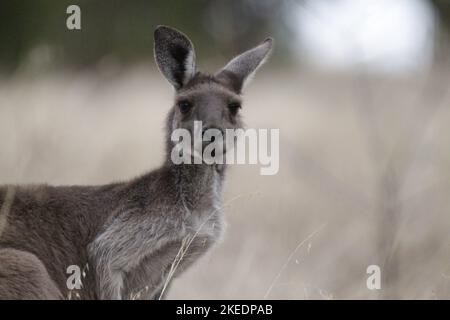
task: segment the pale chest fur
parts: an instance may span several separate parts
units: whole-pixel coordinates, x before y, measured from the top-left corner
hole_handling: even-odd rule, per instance
[[[142,283],[146,283],[145,290],[146,294],[140,294],[137,298],[152,299],[157,299],[162,297],[166,292],[171,280],[187,268],[201,256],[205,253],[216,243],[221,240],[225,225],[222,209],[221,188],[220,180],[216,180],[211,187],[211,192],[202,196],[202,202],[193,210],[189,210],[185,204],[178,214],[179,217],[183,217],[180,228],[175,240],[166,242],[160,249],[156,255],[152,255],[151,259],[143,259],[139,265],[129,277],[127,295],[136,298],[133,292],[142,292]]]
[[[219,176],[214,176],[205,187],[206,192],[200,192],[196,202],[192,205],[181,199],[176,206],[153,208],[156,212],[150,212],[143,214],[129,214],[125,213],[117,218],[90,246],[90,253],[96,267],[98,289],[102,298],[134,298],[155,299],[162,295],[170,280],[184,270],[202,255],[214,244],[220,240],[223,233],[224,225],[221,196],[222,192],[222,184]]]
[[[203,203],[196,208],[191,212],[189,209],[185,208],[186,225],[189,236],[205,237],[212,238],[211,240],[220,240],[224,226],[224,220],[222,206],[222,184],[219,178],[215,177],[212,182],[211,187],[211,191],[202,199]]]

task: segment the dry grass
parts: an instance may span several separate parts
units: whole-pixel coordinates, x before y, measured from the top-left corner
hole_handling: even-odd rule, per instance
[[[447,75],[420,76],[399,78],[359,78],[350,75],[286,74],[271,75],[266,69],[247,90],[244,112],[248,128],[280,128],[280,173],[274,176],[259,176],[259,166],[236,165],[230,170],[227,181],[225,201],[237,197],[226,210],[228,229],[223,243],[173,283],[168,298],[212,299],[245,298],[277,298],[299,299],[396,297],[401,298],[450,298],[450,199],[450,154],[447,149],[450,144],[450,100]],[[172,98],[171,89],[159,75],[145,67],[123,73],[57,75],[29,78],[19,76],[0,82],[0,183],[98,184],[127,179],[156,167],[162,160],[164,119]],[[380,292],[366,289],[366,267],[371,264],[380,264],[384,276]],[[315,237],[307,237],[324,224]],[[306,242],[296,250],[297,245],[306,238]]]

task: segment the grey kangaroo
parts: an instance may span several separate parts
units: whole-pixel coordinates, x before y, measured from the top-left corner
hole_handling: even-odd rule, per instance
[[[165,26],[158,26],[154,33],[154,50],[156,62],[161,72],[175,89],[175,101],[168,115],[166,125],[166,159],[160,168],[128,181],[101,186],[51,186],[45,185],[17,186],[9,185],[0,187],[0,299],[65,299],[69,298],[90,299],[159,299],[164,297],[171,279],[178,275],[221,238],[224,224],[221,197],[226,166],[217,164],[174,164],[170,157],[175,144],[170,137],[174,129],[184,128],[193,134],[194,121],[202,121],[203,130],[213,128],[222,131],[242,127],[240,112],[241,106],[241,92],[246,82],[267,57],[272,47],[272,39],[268,39],[256,47],[237,56],[215,74],[207,74],[197,71],[194,48],[190,40],[181,32]],[[80,278],[73,283],[81,286],[71,286],[69,266],[78,266],[82,271]]]

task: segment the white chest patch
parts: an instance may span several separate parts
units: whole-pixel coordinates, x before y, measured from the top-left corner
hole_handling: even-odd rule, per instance
[[[221,187],[220,179],[217,175],[213,181],[212,190],[212,195],[211,202],[210,206],[206,209],[202,211],[195,211],[190,215],[188,224],[192,232],[199,237],[204,238],[209,238],[215,242],[221,239],[224,227],[224,222],[222,210]]]

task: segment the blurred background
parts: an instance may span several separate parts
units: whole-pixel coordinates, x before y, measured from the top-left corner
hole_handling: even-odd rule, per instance
[[[280,128],[280,172],[274,176],[259,176],[259,166],[237,164],[230,169],[226,185],[225,204],[228,228],[223,242],[174,282],[168,298],[199,299],[261,298],[278,299],[450,299],[450,0],[352,0],[134,1],[55,1],[0,1],[0,183],[99,184],[128,179],[157,167],[163,159],[163,123],[174,96],[171,87],[158,72],[153,61],[153,30],[158,23],[172,26],[186,33],[195,44],[200,70],[216,71],[236,54],[255,45],[269,35],[276,39],[275,53],[246,90],[243,112],[248,128]],[[381,290],[368,290],[366,269],[371,264],[381,266]],[[81,8],[81,30],[68,30],[66,8],[75,3]]]

